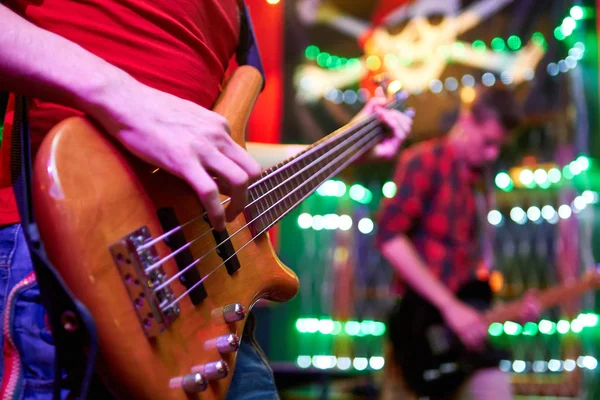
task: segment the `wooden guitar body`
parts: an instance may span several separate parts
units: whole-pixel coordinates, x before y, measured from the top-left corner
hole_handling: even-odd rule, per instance
[[[214,249],[217,244],[208,224],[201,216],[204,211],[195,193],[185,182],[132,157],[87,119],[75,117],[58,124],[46,137],[35,159],[33,193],[35,213],[47,254],[72,292],[92,313],[98,330],[101,352],[98,364],[99,373],[111,391],[120,399],[193,399],[210,400],[223,399],[227,393],[236,360],[235,343],[231,343],[232,351],[222,351],[223,341],[241,337],[247,314],[254,303],[261,298],[277,301],[290,300],[298,290],[297,276],[276,258],[266,233],[254,240],[243,214],[226,227],[240,268],[229,274],[223,259]],[[215,109],[229,120],[233,137],[239,145],[244,145],[245,124],[260,89],[261,79],[257,71],[249,67],[241,67],[227,85]],[[165,233],[163,211],[176,226],[192,221],[180,230],[190,247],[163,263],[153,273],[162,269],[159,278],[144,277],[140,272],[174,252],[169,241],[158,240],[146,251],[136,251],[132,244],[143,245]],[[200,260],[191,268],[199,272],[206,297],[194,305],[183,284],[178,278],[167,284],[165,298],[150,299],[154,289],[179,272],[178,263]],[[171,302],[182,295],[176,315],[153,313],[153,306]],[[203,381],[189,382],[198,371]],[[186,392],[182,387],[185,383],[191,389]],[[192,393],[205,384],[206,388]]]

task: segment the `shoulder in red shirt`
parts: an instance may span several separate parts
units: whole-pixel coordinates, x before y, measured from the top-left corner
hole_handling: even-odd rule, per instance
[[[193,102],[208,108],[212,107],[220,91],[220,86],[230,61],[237,47],[239,36],[240,16],[237,0],[133,0],[77,2],[60,0],[46,0],[39,2],[28,0],[7,0],[6,5],[21,16],[38,26],[73,41],[97,56],[122,69],[144,84]],[[75,110],[58,105],[33,99],[30,105],[30,122],[33,151],[38,148],[46,132],[62,120],[79,113]],[[13,201],[4,202],[0,200],[0,225],[19,221]],[[0,198],[10,197],[4,181],[0,190]],[[8,147],[5,141],[2,146],[2,158],[8,157]],[[7,175],[7,171],[2,170],[2,175]]]

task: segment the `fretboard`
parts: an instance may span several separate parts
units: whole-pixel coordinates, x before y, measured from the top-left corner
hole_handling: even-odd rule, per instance
[[[323,182],[332,177],[366,152],[373,146],[381,140],[384,130],[381,124],[373,115],[343,128],[329,135],[294,157],[266,170],[262,174],[261,179],[251,186],[248,191],[248,203],[245,209],[245,214],[254,235],[259,235],[276,223],[318,188]]]

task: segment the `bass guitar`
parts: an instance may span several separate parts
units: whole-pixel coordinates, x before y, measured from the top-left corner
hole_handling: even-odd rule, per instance
[[[497,367],[500,360],[509,357],[505,352],[487,345],[483,351],[478,352],[468,351],[457,336],[446,326],[442,315],[435,307],[413,292],[408,292],[390,314],[389,331],[393,357],[407,386],[419,396],[443,396],[453,394],[473,371],[483,368]],[[492,301],[492,292],[488,283],[481,281],[473,281],[462,286],[457,295],[460,300],[483,312],[484,322],[489,325],[494,322],[504,322],[518,319],[522,310],[522,300],[518,300],[490,308]],[[537,300],[542,310],[569,300],[589,290],[600,288],[600,269],[591,269],[581,280],[542,291],[536,294]]]
[[[48,256],[76,298],[88,308],[95,320],[101,352],[97,368],[106,386],[120,399],[189,399],[216,400],[225,398],[231,380],[241,336],[249,310],[259,300],[286,301],[295,296],[299,285],[297,276],[279,261],[271,246],[266,232],[322,184],[362,155],[384,137],[384,128],[372,114],[345,127],[319,141],[297,156],[264,171],[259,180],[250,186],[244,212],[221,233],[212,229],[196,194],[185,182],[132,156],[88,119],[75,117],[63,121],[49,132],[35,158],[32,187],[35,214]],[[234,141],[243,146],[246,123],[262,85],[261,73],[249,66],[242,66],[232,75],[213,109],[228,119]],[[396,107],[400,101],[394,100],[387,106]]]

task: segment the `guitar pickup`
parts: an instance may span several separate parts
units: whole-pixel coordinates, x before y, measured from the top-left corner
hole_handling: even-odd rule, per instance
[[[222,258],[224,262],[229,275],[233,275],[240,267],[240,263],[230,239],[229,233],[226,229],[220,232],[214,229],[212,232],[217,246],[216,250],[218,255]],[[210,225],[208,218],[208,216],[204,216],[205,221]]]
[[[174,258],[179,270],[182,271],[187,268],[188,270],[179,277],[180,281],[188,290],[190,299],[194,305],[200,304],[207,296],[206,289],[202,283],[191,289],[195,285],[201,280],[201,276],[196,267],[188,268],[194,261],[195,261],[188,247],[178,253]],[[180,224],[174,212],[173,208],[162,208],[157,211],[157,215],[165,233],[167,232],[181,225]],[[165,243],[169,246],[173,253],[188,243],[182,230],[179,230],[165,239]]]

